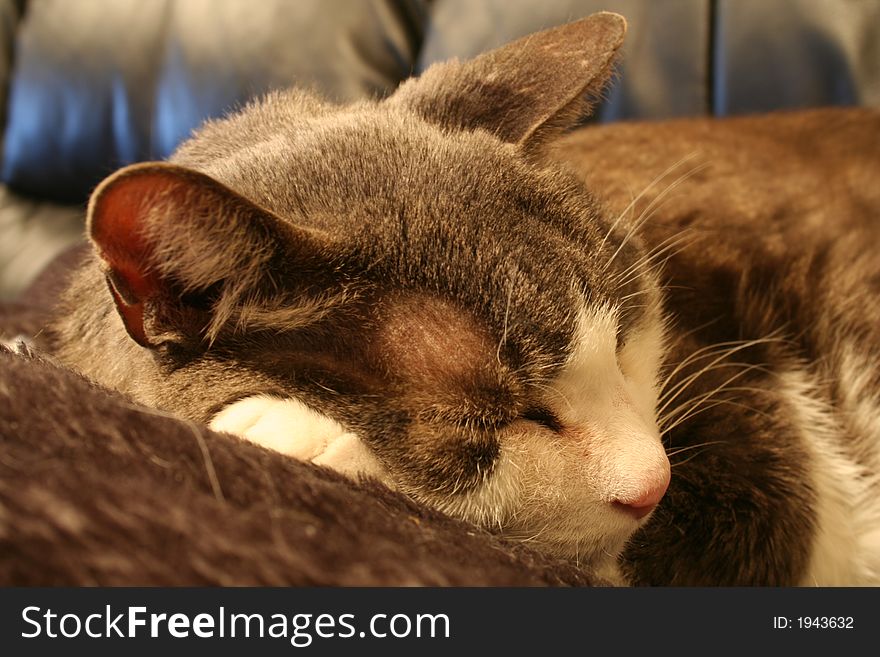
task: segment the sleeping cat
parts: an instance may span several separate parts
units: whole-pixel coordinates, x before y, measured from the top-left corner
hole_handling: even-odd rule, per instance
[[[337,107],[301,91],[276,92],[225,119],[208,123],[166,162],[132,165],[107,178],[94,192],[87,212],[94,257],[77,273],[46,342],[56,358],[141,402],[357,477],[368,475],[426,504],[595,568],[614,580],[638,584],[880,584],[880,418],[877,341],[879,268],[866,245],[877,243],[878,113],[833,111],[719,122],[693,121],[583,129],[566,136],[607,81],[626,28],[620,16],[604,13],[522,39],[467,62],[439,63],[384,100]]]

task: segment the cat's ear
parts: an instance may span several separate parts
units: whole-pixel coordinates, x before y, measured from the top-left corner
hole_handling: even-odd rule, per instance
[[[130,336],[141,346],[153,348],[168,342],[195,345],[210,337],[234,311],[235,302],[262,284],[273,258],[296,258],[319,249],[314,235],[291,226],[206,175],[174,165],[162,163],[142,163],[123,168],[102,182],[90,198],[86,229],[102,263],[117,310]]]
[[[433,65],[419,77],[406,82],[387,101],[392,104],[402,104],[414,110],[427,120],[452,128],[465,129],[484,128],[504,141],[523,145],[526,150],[534,150],[549,139],[575,124],[588,113],[592,100],[599,95],[610,77],[617,50],[622,43],[626,29],[625,20],[619,15],[605,12],[528,36],[464,62],[454,60]]]

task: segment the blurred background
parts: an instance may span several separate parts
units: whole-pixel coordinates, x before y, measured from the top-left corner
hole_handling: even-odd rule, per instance
[[[301,85],[339,102],[389,95],[403,79],[449,57],[466,58],[529,33],[607,9],[625,15],[630,26],[619,73],[592,120],[604,121],[735,114],[824,105],[880,105],[880,0],[0,0],[0,178],[0,300],[11,300],[63,249],[81,239],[84,205],[93,186],[119,166],[136,161],[165,158],[204,119],[226,113],[271,88]]]

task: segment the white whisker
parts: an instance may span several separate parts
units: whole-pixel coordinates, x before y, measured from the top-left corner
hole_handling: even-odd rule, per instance
[[[667,451],[667,457],[671,458],[672,457],[684,452],[703,447],[719,444],[725,444],[726,441],[710,441],[706,442],[682,447],[671,451]]]
[[[700,377],[711,371],[717,371],[729,367],[733,367],[739,365],[735,363],[728,364],[719,361],[725,357],[721,356],[712,363],[686,378],[683,383],[673,389],[678,391],[671,397],[665,398],[661,406],[657,411],[658,415],[665,417],[668,415],[665,411],[672,402],[677,398],[693,383]],[[725,386],[752,371],[756,370],[767,372],[766,364],[756,365],[743,365],[741,369],[725,381],[721,386]],[[720,390],[720,387],[715,389],[716,392]]]
[[[697,152],[695,151],[677,161],[652,180],[638,195],[634,197],[631,201],[618,216],[605,235],[596,252],[601,252],[608,239],[617,227],[622,219],[631,211],[639,200],[660,181],[666,177],[671,172],[689,160],[696,156]]]
[[[711,400],[711,396],[704,399],[700,399],[700,403],[696,403],[683,415],[677,418],[672,424],[663,427],[662,432],[667,434],[685,422],[709,409],[722,405],[726,405],[750,411],[768,418],[773,419],[770,415],[758,409],[736,401],[727,399],[719,399]],[[741,392],[745,391],[766,393],[766,390],[746,387],[731,387],[724,390],[713,391],[713,395],[720,392]]]
[[[780,338],[769,336],[764,338],[742,341],[731,341],[712,344],[701,348],[692,353],[674,368],[664,380],[660,387],[661,392],[660,399],[668,403],[674,399],[694,381],[726,358],[745,349],[764,344],[785,342]],[[702,358],[710,358],[716,356],[714,360],[700,370],[692,374],[671,388],[666,389],[675,376],[684,368]]]
[[[508,335],[509,321],[509,314],[512,297],[514,281],[512,276],[509,280],[507,300],[505,310],[502,333],[496,352],[496,358],[498,363],[501,364],[501,351],[506,341]]]
[[[702,164],[695,167],[674,181],[653,199],[630,228],[618,247],[606,263],[603,269],[607,270],[620,252],[629,241],[644,224],[647,221],[653,216],[653,210],[659,207],[667,196],[675,189],[691,177],[708,166],[707,164]]]

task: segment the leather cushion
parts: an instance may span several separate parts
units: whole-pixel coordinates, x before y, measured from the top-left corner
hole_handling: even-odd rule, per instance
[[[2,170],[3,180],[18,191],[44,198],[82,202],[96,183],[118,166],[139,160],[163,158],[204,119],[221,113],[272,87],[306,85],[337,101],[388,94],[406,76],[452,56],[467,57],[525,34],[610,7],[605,0],[432,0],[261,0],[94,0],[72,3],[65,0],[33,0],[18,30]],[[833,104],[880,105],[880,0],[775,0],[679,0],[672,2],[616,0],[612,8],[626,16],[630,25],[619,76],[596,111],[600,120],[647,119],[706,114],[720,115]]]
[[[596,111],[600,120],[653,119],[707,114],[718,116],[830,105],[880,105],[880,0],[679,0],[658,3],[645,0],[480,0],[435,0],[431,11],[432,19],[418,63],[419,70],[452,56],[466,58],[536,30],[608,9],[624,15],[629,23],[617,79]]]
[[[97,182],[116,167],[139,160],[164,158],[204,119],[219,115],[267,89],[297,84],[312,87],[331,99],[342,101],[385,94],[411,73],[421,40],[422,4],[419,0],[372,0],[352,3],[345,0],[223,0],[92,0],[85,2],[42,0],[29,3],[19,30],[4,151],[3,179],[17,190],[59,200],[82,201]]]

